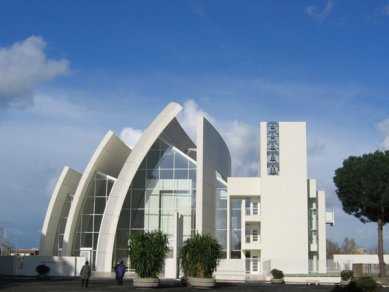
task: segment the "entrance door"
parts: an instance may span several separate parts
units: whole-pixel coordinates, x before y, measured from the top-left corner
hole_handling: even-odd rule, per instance
[[[90,262],[89,263],[89,266],[92,267],[94,266],[94,263],[91,262],[92,258],[92,248],[80,248],[80,257],[85,257],[86,261]]]

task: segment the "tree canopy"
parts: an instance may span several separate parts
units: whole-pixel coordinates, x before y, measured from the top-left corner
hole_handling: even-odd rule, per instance
[[[380,275],[383,275],[384,268],[383,255],[383,237],[382,233],[384,225],[389,222],[389,151],[375,151],[377,152],[361,155],[363,156],[351,156],[343,161],[343,166],[339,168],[335,171],[334,182],[337,188],[336,192],[339,198],[342,203],[343,209],[346,213],[353,215],[364,223],[371,222],[376,222],[378,226],[378,254],[380,265]]]
[[[370,222],[376,222],[381,219],[385,223],[389,222],[389,151],[382,152],[377,151],[370,154],[365,154],[359,157],[351,156],[343,161],[343,167],[339,168],[335,171],[334,181],[337,188],[336,192],[343,205],[343,210],[347,213],[353,215],[365,223]]]

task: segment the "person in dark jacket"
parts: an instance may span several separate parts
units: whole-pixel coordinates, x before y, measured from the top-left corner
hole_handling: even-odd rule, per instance
[[[80,275],[82,283],[82,288],[88,288],[89,279],[91,276],[91,269],[89,265],[88,261],[86,261],[84,266],[82,268],[80,272]]]
[[[126,271],[126,268],[122,260],[117,266],[115,270],[116,275],[116,279],[117,279],[119,285],[122,285],[123,283],[123,278]]]

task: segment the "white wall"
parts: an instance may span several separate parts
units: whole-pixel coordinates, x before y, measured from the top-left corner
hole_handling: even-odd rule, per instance
[[[80,271],[82,267],[85,263],[85,257],[71,257],[43,256],[31,256],[21,257],[13,256],[15,257],[8,256],[6,257],[0,257],[0,275],[27,276],[37,276],[36,267],[41,264],[44,264],[50,268],[49,276],[54,277],[68,277],[79,276]]]
[[[223,280],[227,280],[231,281],[238,280],[245,280],[245,263],[243,260],[237,259],[225,259],[221,260],[214,275],[216,279]]]
[[[260,178],[256,177],[229,177],[227,181],[228,183],[228,194],[230,197],[233,196],[244,197],[255,196],[259,196],[260,194],[261,185],[260,182]]]
[[[261,215],[262,219],[261,228],[261,240],[262,248],[261,257],[271,259],[272,263],[278,262],[279,267],[274,267],[282,270],[286,273],[308,273],[308,210],[307,173],[306,125],[302,122],[279,122],[279,142],[280,152],[279,156],[280,170],[279,175],[271,176],[267,176],[266,160],[267,162],[267,146],[266,123],[261,123],[260,127],[261,181]]]
[[[351,264],[378,264],[378,255],[376,254],[334,254],[334,258],[333,261],[339,264],[341,270],[346,269],[347,266]],[[387,263],[389,262],[389,254],[385,254],[384,257],[384,262]]]

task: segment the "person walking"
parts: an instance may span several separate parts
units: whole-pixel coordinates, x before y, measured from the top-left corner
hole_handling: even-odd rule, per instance
[[[89,280],[89,279],[91,276],[91,269],[89,265],[88,261],[86,261],[84,266],[81,269],[80,274],[82,286],[82,288],[88,288]]]
[[[117,279],[119,285],[122,285],[123,283],[123,278],[126,271],[126,268],[123,262],[124,261],[120,261],[119,266],[118,264],[115,270],[116,275],[116,279]]]

